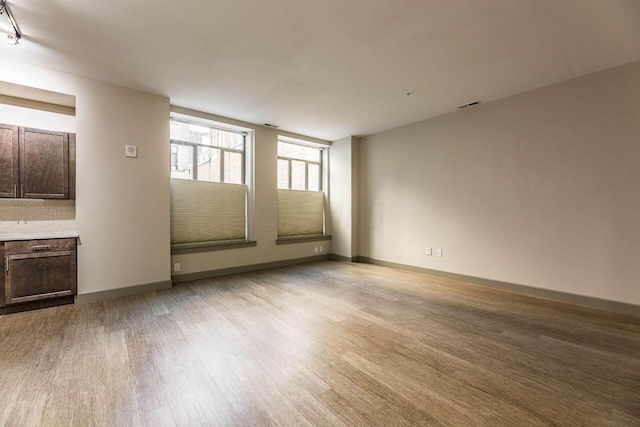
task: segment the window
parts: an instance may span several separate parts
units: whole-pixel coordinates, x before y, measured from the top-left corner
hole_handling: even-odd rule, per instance
[[[300,190],[307,191],[322,191],[322,149],[278,140],[278,189]]]
[[[248,218],[252,193],[244,181],[251,182],[251,179],[245,179],[247,151],[251,160],[252,134],[250,130],[238,129],[224,129],[224,122],[218,126],[216,122],[201,121],[197,119],[190,121],[188,117],[172,117],[170,134],[171,208],[171,237],[172,249],[214,247],[240,242],[247,242],[249,234]]]
[[[171,178],[227,183],[244,184],[245,151],[246,133],[221,129],[204,125],[172,120],[170,137],[171,141]]]
[[[278,198],[278,239],[301,238],[306,238],[325,235],[325,198],[322,190],[324,149],[287,140],[279,139],[278,143],[277,174]]]

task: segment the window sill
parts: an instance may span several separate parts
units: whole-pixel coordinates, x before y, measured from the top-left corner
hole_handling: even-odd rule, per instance
[[[256,241],[242,240],[232,240],[228,241],[201,242],[193,243],[171,244],[171,255],[214,251],[232,249],[251,247],[255,247],[258,243]]]
[[[280,245],[289,244],[310,242],[319,241],[331,240],[333,236],[329,235],[308,235],[304,236],[299,236],[281,237],[276,240],[276,245]]]

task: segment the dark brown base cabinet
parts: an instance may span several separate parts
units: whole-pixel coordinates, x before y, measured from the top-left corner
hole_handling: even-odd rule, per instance
[[[77,293],[76,242],[76,238],[60,239],[13,241],[5,242],[0,249],[0,253],[4,260],[4,270],[3,279],[0,283],[0,314],[8,312],[18,311],[65,303],[73,302],[73,298]]]

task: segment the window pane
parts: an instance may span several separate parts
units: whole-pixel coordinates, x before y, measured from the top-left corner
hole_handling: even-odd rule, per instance
[[[291,189],[296,190],[305,190],[306,185],[305,184],[305,167],[306,163],[301,161],[297,161],[293,160],[291,163]]]
[[[280,189],[289,189],[289,161],[285,160],[278,159],[278,163],[277,188]]]
[[[224,151],[224,183],[230,183],[241,184],[243,183],[242,170],[242,159],[243,157],[241,153],[230,152]]]
[[[170,128],[170,138],[172,139],[199,144],[216,146],[240,150],[244,150],[244,135],[239,133],[232,132],[208,127],[208,126],[176,121],[172,121]]]
[[[197,147],[198,157],[198,162],[197,179],[201,181],[209,181],[220,182],[221,178],[220,169],[220,150],[215,148],[203,147]]]
[[[310,161],[319,162],[320,160],[320,149],[294,144],[278,141],[278,156]]]
[[[320,180],[320,170],[319,165],[315,164],[308,164],[308,191],[321,191]]]
[[[189,179],[193,179],[193,147],[174,144],[171,144],[171,178]]]
[[[244,136],[241,134],[230,132],[225,131],[217,129],[211,129],[212,137],[212,145],[240,150],[244,150]]]
[[[170,128],[170,138],[172,139],[200,144],[211,145],[211,131],[209,127],[198,125],[173,121],[172,120]]]

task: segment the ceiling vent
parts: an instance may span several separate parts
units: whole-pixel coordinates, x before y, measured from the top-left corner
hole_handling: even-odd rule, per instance
[[[479,99],[478,101],[474,101],[470,103],[462,105],[457,107],[459,109],[463,109],[474,106],[481,104],[480,103]]]

